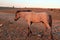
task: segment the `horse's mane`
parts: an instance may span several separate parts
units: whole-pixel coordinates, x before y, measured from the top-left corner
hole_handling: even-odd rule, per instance
[[[24,12],[32,12],[32,10],[19,10],[15,13]]]
[[[17,11],[16,11],[15,15],[19,13],[20,12],[32,12],[32,10],[19,10]]]

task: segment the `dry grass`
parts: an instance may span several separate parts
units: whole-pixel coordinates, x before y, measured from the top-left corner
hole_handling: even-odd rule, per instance
[[[14,21],[14,16],[15,14],[11,12],[11,13],[6,11],[6,12],[0,12],[0,24],[3,24],[3,26],[0,26],[0,40],[52,40],[50,38],[51,35],[50,35],[49,31],[47,30],[45,35],[43,31],[44,31],[44,27],[42,23],[33,23],[30,28],[31,28],[31,30],[34,35],[31,35],[30,37],[27,36],[28,33],[28,24],[23,19],[20,19],[16,22]],[[53,33],[53,38],[54,38],[54,40],[60,40],[60,20],[55,20],[53,19],[53,26],[52,26],[52,30],[53,32],[52,33]],[[40,36],[37,36],[38,34],[42,35],[42,34],[44,34],[44,36],[42,38]],[[56,16],[56,14],[51,14]],[[53,16],[54,19],[54,16]],[[58,18],[58,19],[60,19]],[[59,16],[58,16],[59,17]]]

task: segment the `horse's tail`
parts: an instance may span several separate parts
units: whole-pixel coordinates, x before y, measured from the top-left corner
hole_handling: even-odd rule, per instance
[[[53,16],[49,15],[49,24],[51,28],[51,33],[50,31],[51,35],[51,39],[54,40],[52,32],[52,17]]]
[[[52,26],[52,17],[53,16],[49,15],[49,24],[51,28]]]

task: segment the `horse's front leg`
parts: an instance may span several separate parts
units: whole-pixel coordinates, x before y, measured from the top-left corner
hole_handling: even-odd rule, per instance
[[[31,22],[29,21],[27,22],[29,26],[28,29],[28,35],[26,36],[30,36],[31,33],[32,35],[32,32],[30,28],[31,24]]]

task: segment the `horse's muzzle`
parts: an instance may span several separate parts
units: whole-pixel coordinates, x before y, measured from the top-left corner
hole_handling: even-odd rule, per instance
[[[16,18],[13,20],[17,21],[20,17]]]
[[[14,21],[17,21],[17,19],[14,19]]]

